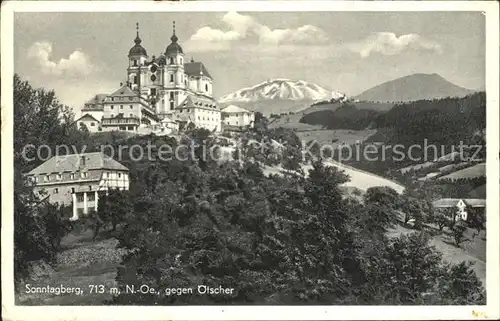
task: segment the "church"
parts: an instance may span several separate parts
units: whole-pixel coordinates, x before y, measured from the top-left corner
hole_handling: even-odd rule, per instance
[[[120,84],[120,88],[109,94],[97,94],[85,104],[81,111],[83,115],[76,121],[79,127],[85,126],[91,132],[108,131],[151,132],[160,130],[167,133],[184,128],[190,124],[216,132],[220,132],[222,124],[221,111],[212,94],[214,80],[203,63],[194,60],[186,61],[185,55],[176,35],[174,21],[171,43],[167,45],[165,51],[158,56],[154,55],[150,58],[142,43],[139,33],[139,25],[136,26],[137,32],[133,47],[128,52],[128,67],[126,73],[126,81]]]

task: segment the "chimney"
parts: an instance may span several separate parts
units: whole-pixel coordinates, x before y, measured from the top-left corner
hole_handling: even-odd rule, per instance
[[[80,156],[80,166],[83,167],[85,166],[85,156]]]

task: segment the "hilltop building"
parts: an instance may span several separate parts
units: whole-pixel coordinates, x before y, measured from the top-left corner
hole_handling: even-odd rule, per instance
[[[221,111],[212,94],[214,80],[203,63],[192,60],[186,62],[185,55],[176,35],[174,22],[173,34],[171,38],[171,42],[159,56],[149,57],[140,37],[138,23],[136,37],[134,41],[135,45],[128,52],[128,66],[126,72],[126,82],[120,84],[120,88],[111,94],[97,94],[82,107],[82,115],[77,121],[79,127],[84,125],[92,132],[117,130],[137,132],[143,129],[153,130],[159,128],[170,130],[177,128],[182,128],[191,123],[198,127],[217,132],[221,132]]]
[[[253,127],[255,119],[255,114],[252,112],[240,107],[234,105],[230,105],[222,109],[222,118],[223,124],[228,126],[247,127]]]
[[[28,173],[26,176],[34,185],[34,191],[40,198],[47,198],[49,202],[67,205],[73,204],[73,213],[72,220],[76,220],[79,216],[87,214],[92,211],[97,211],[98,197],[110,189],[129,190],[129,172],[127,168],[118,162],[100,152],[92,153],[76,154],[60,156],[54,156]]]

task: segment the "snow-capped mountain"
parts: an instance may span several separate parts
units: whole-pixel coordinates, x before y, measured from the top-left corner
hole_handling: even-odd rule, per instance
[[[223,96],[219,99],[219,103],[246,103],[267,100],[291,100],[298,101],[303,100],[314,101],[329,100],[333,99],[338,100],[345,99],[345,94],[339,92],[328,90],[320,86],[301,80],[277,79],[269,80],[254,86],[241,89]]]

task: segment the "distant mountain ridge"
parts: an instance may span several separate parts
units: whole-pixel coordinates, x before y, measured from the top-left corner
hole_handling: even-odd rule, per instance
[[[450,97],[463,97],[475,92],[474,90],[463,88],[452,83],[437,74],[429,74],[417,73],[389,81],[383,83],[365,91],[354,98],[364,101],[385,101],[394,102],[403,101],[403,102],[427,99],[432,99]]]
[[[279,79],[273,79],[261,83],[254,86],[241,89],[223,96],[219,99],[219,103],[255,102],[265,100],[289,100],[302,101],[300,100],[312,101],[336,99],[343,99],[346,95],[339,92],[326,89],[318,85],[301,80]]]
[[[253,86],[241,89],[223,96],[219,100],[220,107],[225,107],[228,105],[233,104],[251,111],[260,112],[268,117],[272,114],[295,113],[309,107],[314,103],[320,101],[324,101],[337,100],[341,101],[347,99],[345,94],[336,91],[332,91],[318,85],[307,82],[303,80],[277,79],[271,79]]]

